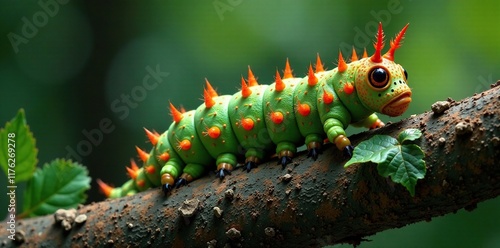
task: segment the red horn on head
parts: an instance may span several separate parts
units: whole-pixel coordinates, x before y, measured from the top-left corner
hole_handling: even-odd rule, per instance
[[[410,23],[406,24],[393,40],[390,41],[390,47],[389,51],[385,54],[384,53],[383,57],[392,61],[394,61],[394,54],[397,49],[402,45],[402,40],[403,42],[405,32],[409,25],[409,24]]]
[[[374,44],[375,49],[375,53],[370,57],[371,61],[377,63],[382,62],[381,50],[383,49],[384,45],[384,34],[382,29],[382,25],[379,21],[379,24],[378,31],[376,36],[377,40]]]

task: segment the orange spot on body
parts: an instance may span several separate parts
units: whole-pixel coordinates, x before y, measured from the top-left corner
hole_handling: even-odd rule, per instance
[[[275,85],[275,90],[278,92],[280,92],[284,90],[285,86],[286,86],[282,80],[280,75],[278,71],[279,70],[276,70]]]
[[[342,72],[346,71],[348,66],[347,65],[343,58],[342,54],[339,50],[338,66],[338,72]]]
[[[114,187],[112,187],[105,183],[99,179],[97,179],[97,184],[98,182],[100,192],[101,192],[108,198],[109,198],[111,194],[114,189]]]
[[[241,84],[242,86],[241,91],[242,97],[246,98],[250,96],[252,92],[251,90],[246,83],[243,77],[241,79]]]
[[[318,52],[317,56],[315,68],[315,72],[317,73],[319,72],[323,72],[324,70],[324,68],[320,58],[319,54]]]
[[[144,129],[148,138],[153,145],[153,147],[154,145],[155,147],[158,142],[159,138],[160,135],[157,133],[156,132],[154,133],[145,128]]]
[[[174,121],[175,122],[177,123],[180,122],[181,119],[182,121],[183,115],[180,111],[176,109],[174,105],[171,102],[170,104],[170,111]]]
[[[297,111],[300,115],[305,116],[309,115],[311,110],[310,106],[306,103],[300,103],[300,101],[298,101],[297,106]]]
[[[221,133],[221,131],[218,127],[214,126],[212,127],[207,129],[207,131],[205,133],[213,139],[215,139],[219,137]]]
[[[146,185],[145,184],[144,180],[137,180],[136,183],[137,186],[141,188],[142,188]]]
[[[323,90],[323,94],[322,99],[323,97],[323,101],[325,104],[329,104],[333,102],[334,98],[333,94],[329,92],[324,89]]]
[[[191,147],[191,142],[187,139],[185,139],[181,141],[178,144],[178,148],[185,151],[190,149]]]
[[[293,76],[292,72],[293,72],[290,66],[288,58],[287,58],[285,67],[283,79],[292,78],[293,78]]]
[[[346,83],[345,85],[344,83],[343,89],[346,94],[352,94],[354,91],[354,86],[350,83]]]
[[[282,123],[284,119],[284,115],[281,112],[277,111],[275,112],[271,112],[270,117],[272,122],[276,124],[278,124]]]
[[[146,162],[148,160],[149,156],[149,154],[141,149],[137,146],[136,145],[136,150],[140,158],[143,162]]]
[[[248,86],[257,86],[258,84],[258,83],[249,65],[248,68]]]
[[[318,80],[313,71],[312,66],[313,65],[310,65],[308,73],[308,85],[311,86],[315,86],[318,81]]]
[[[165,152],[158,156],[159,159],[166,162],[170,159],[170,154],[167,152]]]
[[[148,165],[150,166],[145,167],[146,171],[146,173],[151,174],[151,175],[155,173],[156,169],[153,165]]]
[[[253,129],[254,125],[254,121],[250,118],[243,118],[240,122],[240,124],[245,130],[249,131]]]

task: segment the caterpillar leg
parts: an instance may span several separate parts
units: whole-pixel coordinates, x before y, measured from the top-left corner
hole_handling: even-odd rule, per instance
[[[218,156],[216,161],[217,167],[216,176],[222,180],[226,175],[230,175],[233,169],[237,162],[237,159],[235,155],[231,153],[225,153]]]
[[[287,164],[291,163],[295,153],[296,153],[297,148],[296,148],[295,144],[294,144],[290,142],[281,142],[277,144],[276,151],[279,159],[277,164],[281,164],[284,169]]]
[[[249,171],[250,173],[251,169],[258,167],[257,166],[263,158],[264,154],[264,151],[259,149],[253,148],[249,148],[245,154],[246,159],[245,161],[245,165],[244,169],[246,169],[248,173]]]
[[[386,125],[378,118],[378,116],[374,113],[369,116],[361,121],[353,124],[353,126],[361,127],[365,127],[371,129],[380,128]]]
[[[319,157],[317,156],[322,153],[321,148],[323,140],[323,136],[322,136],[318,134],[310,134],[306,136],[305,142],[307,147],[308,153],[308,157],[312,157],[314,161],[315,160]]]
[[[182,169],[182,165],[181,164],[176,162],[177,161],[168,161],[162,168],[160,173],[161,177],[161,188],[164,194],[166,195],[173,188],[175,184],[175,180],[179,175]]]
[[[337,119],[333,118],[330,118],[325,121],[324,126],[325,132],[327,133],[328,139],[329,140],[336,145],[337,148],[343,152],[346,157],[352,157],[353,146],[352,146],[350,141],[346,136],[343,123]]]
[[[204,165],[200,164],[197,164],[192,163],[188,164],[184,167],[183,174],[180,176],[175,185],[178,188],[187,184],[195,179],[199,178],[204,172]]]

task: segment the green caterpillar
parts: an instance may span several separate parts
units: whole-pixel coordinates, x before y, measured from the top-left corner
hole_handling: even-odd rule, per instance
[[[247,80],[241,78],[241,90],[233,95],[218,95],[207,80],[204,92],[204,103],[195,110],[184,112],[177,110],[170,102],[170,108],[173,121],[168,130],[161,134],[144,129],[154,148],[148,153],[137,147],[138,155],[144,163],[143,168],[138,168],[134,161],[128,171],[131,179],[119,188],[113,188],[98,180],[102,192],[108,197],[115,198],[145,190],[153,186],[160,186],[166,195],[174,186],[179,187],[200,177],[215,164],[217,176],[224,179],[236,166],[239,157],[244,153],[244,168],[248,171],[257,166],[267,154],[277,153],[278,161],[283,167],[290,163],[299,146],[306,143],[309,158],[317,159],[325,139],[333,143],[348,156],[352,156],[353,147],[346,136],[345,129],[349,124],[371,128],[385,126],[374,112],[378,112],[390,116],[399,116],[405,112],[411,101],[411,91],[407,84],[408,75],[402,66],[394,62],[394,53],[401,46],[408,24],[391,41],[389,51],[382,56],[381,51],[384,46],[384,36],[381,23],[379,24],[374,54],[369,58],[364,50],[363,58],[358,60],[355,50],[348,65],[339,52],[338,67],[332,70],[325,71],[318,54],[314,72],[311,65],[307,76],[303,78],[294,78],[287,59],[283,78],[277,70],[274,84],[259,86],[249,66]]]

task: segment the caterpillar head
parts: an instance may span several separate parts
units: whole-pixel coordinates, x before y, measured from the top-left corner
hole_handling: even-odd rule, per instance
[[[369,109],[390,116],[398,116],[403,114],[410,104],[412,92],[407,83],[408,75],[405,69],[400,65],[394,62],[394,53],[400,46],[407,28],[408,24],[401,30],[394,40],[391,40],[389,52],[381,56],[381,51],[384,45],[384,36],[381,24],[379,24],[379,28],[377,36],[377,41],[374,45],[376,50],[372,56],[359,61],[354,82],[358,96],[363,105]]]

